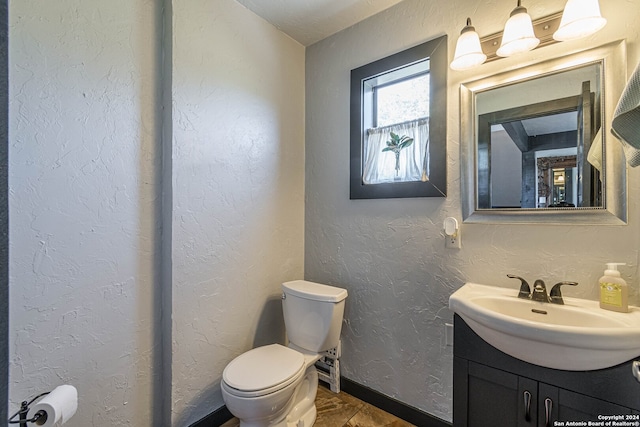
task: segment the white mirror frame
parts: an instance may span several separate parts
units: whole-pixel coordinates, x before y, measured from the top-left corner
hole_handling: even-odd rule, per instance
[[[613,113],[626,83],[626,42],[621,40],[596,48],[568,55],[462,84],[460,92],[461,126],[460,130],[461,192],[464,223],[518,223],[527,224],[536,223],[568,225],[572,224],[623,225],[627,224],[627,168],[621,145],[609,131]],[[605,172],[603,177],[604,199],[604,206],[591,208],[517,209],[477,209],[477,152],[476,95],[485,91],[520,81],[524,81],[591,63],[602,61],[603,67],[603,103],[604,111],[602,124],[605,152]]]

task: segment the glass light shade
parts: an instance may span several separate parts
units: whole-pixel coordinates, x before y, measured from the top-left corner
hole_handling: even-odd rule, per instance
[[[598,31],[605,26],[607,20],[601,16],[599,4],[598,0],[568,0],[564,10],[559,28],[553,35],[553,38],[558,41],[566,41],[585,37]]]
[[[532,50],[540,43],[539,39],[535,37],[531,18],[524,7],[518,6],[512,13],[504,28],[501,46],[496,53],[498,56],[507,57]]]
[[[473,26],[470,25],[470,18],[461,33],[457,41],[454,58],[450,65],[451,69],[456,70],[466,70],[480,65],[486,61],[487,56],[483,53],[479,37]]]

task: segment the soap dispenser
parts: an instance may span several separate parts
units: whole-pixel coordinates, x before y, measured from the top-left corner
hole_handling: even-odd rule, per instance
[[[607,268],[604,273],[604,275],[599,279],[600,297],[600,308],[625,313],[629,311],[628,306],[628,286],[625,281],[621,277],[620,273],[617,269],[617,265],[626,265],[623,263],[607,263]]]

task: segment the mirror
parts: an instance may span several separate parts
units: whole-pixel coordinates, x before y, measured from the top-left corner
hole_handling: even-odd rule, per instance
[[[477,93],[476,98],[477,124],[477,159],[483,159],[478,164],[477,177],[478,209],[513,208],[534,208],[602,207],[602,136],[599,131],[602,123],[601,112],[601,90],[602,62],[598,62]],[[563,172],[554,180],[554,172],[562,167]]]
[[[620,144],[608,132],[614,109],[626,80],[625,44],[621,41],[608,45],[467,83],[461,84],[461,142],[463,215],[465,222],[577,223],[626,224],[626,168]]]

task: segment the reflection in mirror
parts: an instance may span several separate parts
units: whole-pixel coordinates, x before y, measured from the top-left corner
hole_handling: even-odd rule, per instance
[[[603,46],[461,84],[461,150],[463,215],[465,222],[573,223],[626,224],[626,169],[620,145],[609,133],[612,114],[626,80],[626,52],[624,40]]]
[[[476,106],[478,113],[478,141],[477,145],[478,171],[478,209],[509,208],[543,208],[602,207],[602,137],[598,131],[601,125],[601,90],[602,64],[598,62],[559,73],[486,91],[478,94],[476,98]],[[567,169],[561,174],[554,175],[554,170],[561,168]],[[562,177],[563,185],[554,180],[554,176]]]

